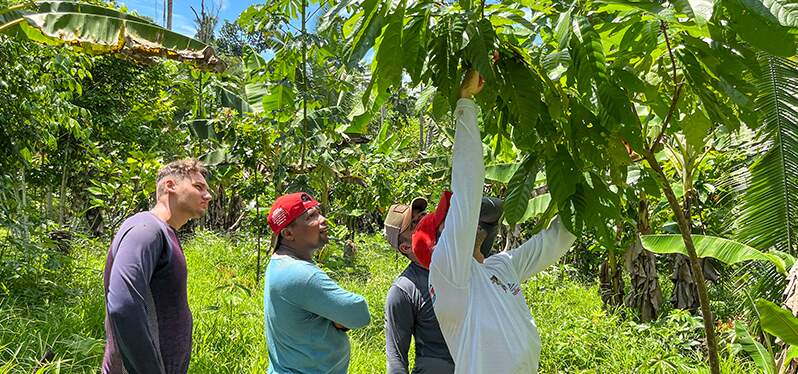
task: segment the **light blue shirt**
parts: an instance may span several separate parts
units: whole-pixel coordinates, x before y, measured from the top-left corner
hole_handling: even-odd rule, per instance
[[[273,255],[265,273],[264,303],[265,323],[265,330],[270,362],[268,373],[318,373],[347,374],[350,357],[350,344],[347,334],[334,326],[333,321],[350,329],[360,328],[367,325],[370,320],[367,304],[363,297],[343,289],[315,264],[287,256]]]

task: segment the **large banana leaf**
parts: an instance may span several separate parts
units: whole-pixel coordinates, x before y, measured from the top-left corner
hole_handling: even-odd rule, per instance
[[[751,260],[768,261],[774,263],[781,273],[786,274],[787,269],[784,259],[773,253],[764,253],[744,244],[727,239],[712,236],[698,235],[692,235],[696,249],[696,253],[700,258],[711,257],[729,265]],[[662,254],[678,253],[688,255],[688,254],[681,235],[673,234],[657,234],[655,235],[645,235],[641,236],[641,240],[644,247],[648,250],[655,253]]]
[[[199,66],[220,71],[225,68],[223,61],[218,58],[212,48],[199,41],[163,28],[139,17],[129,15],[113,9],[87,4],[63,1],[41,1],[0,10],[0,32],[15,37],[55,46],[67,44],[80,51],[92,54],[119,53],[146,60],[152,57],[162,57],[195,63]]]
[[[757,112],[762,115],[761,134],[769,148],[762,157],[755,161],[750,168],[751,179],[744,196],[742,206],[736,223],[738,228],[737,239],[756,248],[763,249],[774,247],[795,255],[798,251],[798,63],[788,59],[766,56],[761,59],[762,68],[758,84],[759,95],[756,100]]]
[[[753,338],[748,331],[744,323],[737,321],[735,324],[735,340],[745,352],[749,354],[758,367],[762,370],[763,373],[770,374],[776,373],[775,362],[772,354],[760,343]]]
[[[757,299],[756,306],[760,316],[760,323],[763,330],[770,334],[779,338],[786,343],[790,345],[798,345],[798,319],[789,311],[780,307],[773,303],[763,299]]]

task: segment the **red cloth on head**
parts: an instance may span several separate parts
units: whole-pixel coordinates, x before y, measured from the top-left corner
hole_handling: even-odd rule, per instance
[[[450,205],[452,192],[448,191],[444,191],[434,213],[424,216],[420,222],[418,223],[412,236],[412,250],[422,266],[429,269],[432,253],[437,241],[438,228],[443,224]]]

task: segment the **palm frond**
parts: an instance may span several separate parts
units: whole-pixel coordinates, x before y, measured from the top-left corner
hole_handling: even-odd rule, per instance
[[[794,255],[798,254],[798,63],[788,59],[769,56],[762,56],[761,61],[762,70],[758,82],[759,94],[755,102],[757,112],[763,117],[759,129],[760,140],[767,144],[767,151],[750,166],[750,182],[743,198],[740,214],[736,222],[737,232],[737,239],[758,249],[763,250],[774,247]]]

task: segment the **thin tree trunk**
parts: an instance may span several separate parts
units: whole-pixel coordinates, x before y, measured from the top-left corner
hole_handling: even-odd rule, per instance
[[[653,152],[645,152],[645,158],[659,179],[671,209],[676,217],[680,232],[689,255],[690,263],[692,271],[697,283],[697,287],[706,335],[706,344],[711,373],[716,374],[720,374],[717,347],[717,343],[714,328],[714,318],[710,308],[706,284],[692,237],[687,219],[677,199],[661,166]]]
[[[20,190],[21,198],[21,204],[19,204],[18,209],[19,215],[21,219],[23,230],[23,241],[26,243],[30,242],[30,237],[28,221],[27,204],[27,186],[25,176],[26,169],[25,171],[24,167],[21,171],[21,186]]]
[[[257,252],[256,275],[256,285],[259,284],[261,264],[261,249],[262,229],[261,231],[262,223],[260,217],[260,211],[259,196],[257,195],[255,196],[256,210],[256,219],[257,241],[256,248]]]
[[[43,223],[45,223],[51,219],[52,211],[52,186],[48,183],[46,190],[46,202],[45,211]]]
[[[302,0],[301,17],[302,56],[302,69],[303,91],[303,99],[302,103],[303,117],[303,136],[307,139],[308,137],[307,130],[307,107],[308,85],[307,62],[307,44],[306,25],[307,21],[306,17],[307,9],[307,0]],[[302,141],[301,147],[300,168],[304,168],[304,164],[306,151],[306,141]]]
[[[59,226],[63,226],[65,219],[65,206],[67,201],[66,198],[66,187],[68,176],[68,170],[70,151],[70,147],[66,147],[66,155],[64,165],[62,171],[61,184],[60,188],[59,221]]]
[[[167,12],[166,27],[168,30],[172,30],[173,9],[173,0],[167,0]]]
[[[426,149],[425,144],[424,130],[425,124],[425,118],[423,114],[419,114],[419,147],[420,153],[424,153]]]
[[[603,304],[608,309],[617,307],[623,305],[623,282],[622,273],[618,271],[619,265],[614,248],[608,249],[608,258],[600,265],[600,291]],[[620,241],[622,232],[619,226],[616,230],[616,242]]]
[[[504,248],[503,251],[508,251],[513,249],[519,246],[518,239],[520,236],[520,226],[513,224],[515,225],[510,225],[507,229]]]

